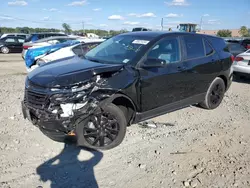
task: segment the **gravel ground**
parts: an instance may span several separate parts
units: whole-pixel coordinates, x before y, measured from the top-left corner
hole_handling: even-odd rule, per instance
[[[220,107],[212,111],[191,107],[155,118],[148,124],[133,125],[127,129],[127,136],[121,145],[112,150],[101,152],[94,152],[50,140],[28,121],[24,120],[22,116],[20,103],[23,97],[24,83],[26,73],[20,53],[7,55],[0,54],[0,106],[0,187],[16,187],[20,188],[53,187],[100,187],[108,188],[129,187],[133,188],[146,187],[203,187],[250,187],[250,133],[249,129],[250,125],[250,80],[234,82],[225,97]]]

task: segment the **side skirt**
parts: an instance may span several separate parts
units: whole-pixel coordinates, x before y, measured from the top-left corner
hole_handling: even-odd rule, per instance
[[[204,93],[202,94],[196,95],[188,98],[186,99],[162,106],[148,111],[140,113],[137,112],[136,115],[135,119],[133,123],[137,123],[152,118],[165,114],[171,112],[187,107],[191,105],[196,104],[204,100],[206,95],[206,93]]]

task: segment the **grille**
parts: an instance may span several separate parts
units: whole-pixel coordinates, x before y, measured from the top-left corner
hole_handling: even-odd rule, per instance
[[[25,102],[30,106],[34,108],[43,109],[45,104],[46,104],[46,94],[37,93],[35,92],[26,90],[25,93]]]

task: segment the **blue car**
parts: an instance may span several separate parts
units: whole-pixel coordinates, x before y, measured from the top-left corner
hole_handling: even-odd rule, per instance
[[[74,45],[80,43],[80,41],[75,40],[71,40],[63,43],[47,46],[35,48],[29,48],[25,56],[25,61],[26,67],[29,73],[32,69],[30,68],[37,63],[36,62],[37,58],[43,55],[47,55],[56,51],[62,48]]]

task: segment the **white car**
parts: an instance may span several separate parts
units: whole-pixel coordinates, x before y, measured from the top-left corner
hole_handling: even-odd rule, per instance
[[[80,43],[75,45],[62,48],[52,53],[39,56],[35,59],[37,63],[30,68],[27,68],[27,71],[30,72],[41,65],[42,64],[57,60],[58,60],[69,57],[78,56],[83,56],[91,49],[95,47],[105,40],[106,39],[84,39],[80,41],[82,42]]]
[[[243,75],[248,76],[250,76],[250,50],[247,50],[247,51],[238,55],[234,58],[233,69],[234,74],[237,78],[237,76],[242,76],[240,75],[245,76]]]
[[[77,37],[60,36],[56,36],[54,37],[50,37],[41,39],[34,42],[25,42],[23,45],[23,47],[22,56],[24,60],[25,58],[26,53],[29,48],[36,48],[46,46],[48,46],[61,43],[72,40],[79,40],[77,39],[81,40],[81,38]]]

